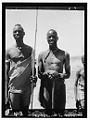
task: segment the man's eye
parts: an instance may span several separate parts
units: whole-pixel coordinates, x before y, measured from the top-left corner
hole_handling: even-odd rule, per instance
[[[54,36],[50,36],[47,38],[57,38]]]
[[[22,31],[18,30],[19,31],[14,31],[14,33],[18,33],[16,32],[21,33],[22,33]]]

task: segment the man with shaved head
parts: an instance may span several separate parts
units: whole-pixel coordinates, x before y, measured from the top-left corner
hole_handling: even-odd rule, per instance
[[[19,24],[16,24],[13,29],[13,36],[16,42],[16,44],[8,50],[7,49],[6,56],[6,62],[5,60],[6,66],[6,75],[5,73],[6,78],[5,85],[5,97],[7,100],[7,96],[8,97],[12,113],[17,116],[18,115],[22,112],[23,116],[27,116],[28,115],[28,111],[30,102],[30,97],[32,93],[31,92],[31,86],[32,82],[36,83],[36,77],[34,76],[32,76],[32,57],[33,49],[32,47],[27,45],[23,43],[23,38],[25,34],[23,27]],[[8,89],[8,95],[7,93],[6,89],[7,91]]]
[[[66,98],[65,85],[64,83],[66,78],[67,80],[70,76],[70,55],[65,51],[58,48],[57,43],[58,39],[58,35],[56,31],[54,29],[50,29],[47,33],[47,41],[49,45],[49,49],[44,52],[41,53],[38,58],[38,75],[41,80],[40,93],[39,99],[41,104],[44,108],[48,110],[53,109],[57,112],[63,111],[65,108]]]

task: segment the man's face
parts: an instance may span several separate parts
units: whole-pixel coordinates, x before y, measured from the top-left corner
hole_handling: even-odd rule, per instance
[[[57,34],[54,30],[50,30],[47,34],[47,39],[49,46],[52,46],[56,44],[57,42]]]
[[[23,38],[24,34],[23,28],[22,27],[17,25],[17,26],[14,27],[13,31],[13,35],[16,41],[16,42],[20,42]]]

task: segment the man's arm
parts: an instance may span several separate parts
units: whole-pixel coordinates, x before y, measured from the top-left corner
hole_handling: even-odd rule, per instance
[[[7,53],[5,57],[5,104],[7,104],[8,100],[8,86],[9,78],[8,73],[10,69],[10,63],[9,54]]]
[[[33,83],[33,87],[36,87],[37,78],[36,73],[36,69],[35,65],[36,63],[35,58],[35,54],[34,50],[30,48],[32,52],[30,54],[32,61],[32,67],[31,65],[32,69],[30,78],[30,82]]]
[[[70,56],[67,52],[65,55],[65,65],[64,63],[65,69],[65,73],[63,74],[64,73],[59,73],[60,77],[64,79],[68,79],[70,76]]]
[[[42,72],[41,73],[42,64],[41,55],[39,55],[38,58],[38,76],[41,80]]]
[[[38,76],[41,80],[43,78],[44,74],[43,75],[44,71],[43,63],[42,59],[42,55],[40,54],[38,58]]]
[[[77,89],[78,81],[80,77],[80,73],[78,72],[80,72],[79,70],[76,74],[75,85],[74,83],[74,88],[75,100],[79,99],[78,98]]]
[[[9,75],[8,77],[8,73],[10,69],[10,59],[9,50],[7,50],[5,57],[5,77],[8,82]]]

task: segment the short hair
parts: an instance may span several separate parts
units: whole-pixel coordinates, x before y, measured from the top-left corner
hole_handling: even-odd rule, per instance
[[[15,26],[19,26],[22,30],[24,33],[24,30],[22,26],[20,25],[22,24],[15,24],[14,28]]]
[[[51,29],[47,32],[47,36],[50,34],[52,34],[56,36],[58,36],[56,30],[52,29]]]

